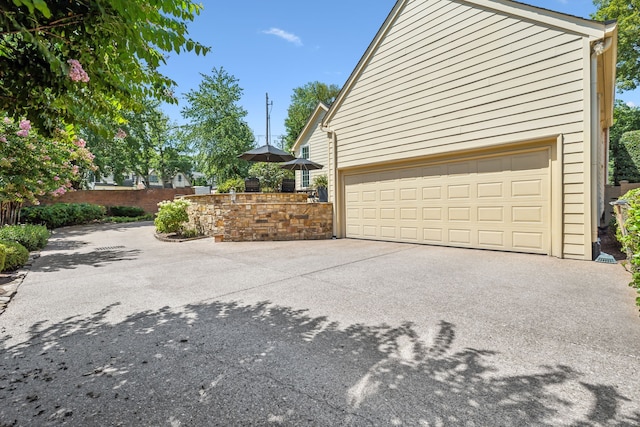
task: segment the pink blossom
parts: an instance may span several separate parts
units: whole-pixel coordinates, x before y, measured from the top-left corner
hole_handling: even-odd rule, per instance
[[[60,177],[56,175],[56,176],[53,177],[54,182],[55,181],[59,181],[60,179]]]
[[[74,143],[77,147],[84,148],[86,146],[86,142],[82,139],[77,139],[79,140],[74,141]]]
[[[7,143],[7,140],[5,136],[0,136],[0,142],[5,143]]]
[[[76,165],[75,164],[72,168],[72,172],[74,175],[78,175],[79,171],[79,167]]]
[[[3,119],[3,123],[6,124],[11,124],[12,122],[12,120],[8,117],[4,117]]]
[[[119,128],[115,136],[115,138],[120,139],[122,139],[126,138],[127,135],[125,131],[120,128]]]
[[[22,137],[27,137],[28,135],[28,130],[21,130],[17,132],[16,131],[16,135]]]
[[[90,81],[88,74],[83,70],[82,66],[78,60],[74,59],[71,59],[66,62],[70,65],[69,74],[70,79],[75,82],[81,81],[86,83]]]
[[[21,130],[25,130],[27,131],[31,129],[31,124],[29,120],[21,120],[19,126]]]
[[[67,188],[71,188],[72,187],[72,183],[71,182],[67,180],[65,183],[65,187]]]
[[[47,161],[51,160],[51,157],[48,155],[44,155],[46,156],[43,156],[43,158],[46,162]]]

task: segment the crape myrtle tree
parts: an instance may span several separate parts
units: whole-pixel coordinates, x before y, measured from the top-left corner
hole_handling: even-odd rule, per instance
[[[99,126],[105,123],[119,123],[122,111],[140,111],[144,99],[151,98],[176,103],[172,90],[175,83],[158,71],[169,52],[195,51],[198,55],[206,53],[209,49],[188,38],[187,23],[200,13],[202,6],[189,0],[174,1],[152,0],[11,0],[0,4],[0,110],[15,120],[26,118],[46,136],[53,135],[61,122],[82,127],[100,127],[96,130],[108,133],[113,129]],[[95,116],[110,120],[94,120]]]
[[[291,103],[288,109],[285,124],[286,135],[284,137],[286,150],[290,151],[310,116],[320,101],[329,106],[330,106],[338,95],[340,88],[334,84],[329,85],[316,81],[305,84],[305,86],[294,88],[291,98]]]
[[[185,96],[187,104],[181,111],[183,117],[190,123],[182,128],[185,140],[189,143],[195,154],[196,163],[199,171],[221,183],[231,178],[246,177],[250,166],[248,162],[238,158],[240,154],[253,148],[255,139],[253,133],[244,119],[248,113],[238,104],[241,98],[242,91],[236,78],[228,73],[222,68],[218,69],[214,68],[210,74],[201,74],[202,80],[197,89],[189,91]]]
[[[34,128],[29,120],[24,119],[17,121],[3,114],[0,125],[0,225],[15,224],[18,220],[20,209],[25,202],[39,204],[38,197],[47,196],[59,196],[78,186],[84,173],[93,168],[93,154],[87,149],[85,141],[74,134],[72,126],[53,131],[51,136],[43,136]]]

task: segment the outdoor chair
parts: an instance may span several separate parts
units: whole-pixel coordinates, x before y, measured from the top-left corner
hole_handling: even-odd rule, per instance
[[[282,181],[281,188],[281,192],[284,193],[294,193],[295,191],[295,179],[283,179]]]
[[[260,192],[260,182],[258,178],[249,178],[245,179],[245,192]]]

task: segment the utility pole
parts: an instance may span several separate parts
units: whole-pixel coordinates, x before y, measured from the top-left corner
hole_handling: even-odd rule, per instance
[[[269,101],[268,93],[266,93],[266,145],[269,146],[270,126],[269,107],[273,105],[273,100],[270,104]]]

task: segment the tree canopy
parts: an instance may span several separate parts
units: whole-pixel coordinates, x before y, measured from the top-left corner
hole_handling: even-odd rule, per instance
[[[629,152],[629,149],[622,140],[623,135],[629,132],[640,130],[640,107],[632,107],[620,100],[617,100],[614,109],[614,116],[615,120],[614,124],[610,129],[610,159],[609,170],[610,174],[609,181],[617,185],[620,180],[628,180],[634,182],[640,179],[640,172],[636,166],[640,161],[634,163],[633,159],[640,159],[640,152]],[[633,147],[630,151],[634,151]]]
[[[618,24],[618,53],[617,76],[617,86],[620,91],[628,90],[632,90],[640,86],[640,0],[594,0],[594,4],[598,8],[597,12],[592,15],[593,18],[601,21],[612,20],[617,20]]]
[[[295,142],[318,103],[322,102],[327,105],[331,105],[341,89],[335,84],[328,85],[315,80],[300,87],[294,88],[294,92],[291,98],[291,103],[288,109],[288,114],[285,123],[286,134],[284,138],[286,146],[286,150],[291,150]]]
[[[165,61],[167,52],[195,51],[198,55],[206,53],[209,49],[188,38],[187,23],[193,20],[203,7],[189,0],[175,1],[153,0],[13,0],[0,5],[0,109],[15,119],[26,118],[44,133],[52,134],[61,121],[84,126],[98,126],[92,118],[98,116],[117,122],[122,120],[119,111],[135,111],[141,109],[143,99],[152,98],[167,102],[176,102],[172,92],[175,83],[157,70]]]
[[[238,103],[241,99],[242,91],[236,78],[228,73],[222,68],[218,69],[214,68],[210,75],[201,74],[203,80],[199,85],[198,89],[189,91],[185,96],[187,104],[182,110],[183,117],[190,120],[190,124],[184,127],[186,140],[191,144],[195,153],[198,170],[206,174],[209,178],[213,177],[220,183],[231,178],[247,176],[249,163],[238,158],[240,154],[253,148],[255,139],[253,133],[243,118],[248,114]]]

